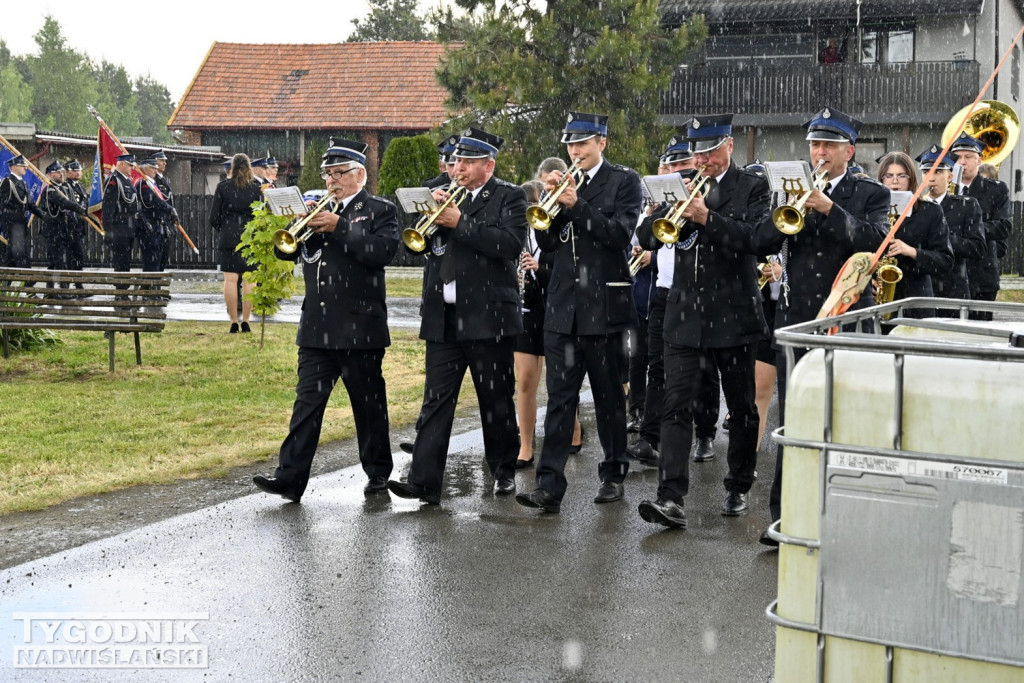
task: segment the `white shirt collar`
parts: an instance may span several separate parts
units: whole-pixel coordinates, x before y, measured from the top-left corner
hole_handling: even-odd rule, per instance
[[[604,162],[602,156],[596,165],[587,171],[586,174],[590,181],[592,181],[601,167]]]
[[[352,200],[359,192],[357,192],[349,196],[342,199],[340,203],[340,207],[339,211],[344,211]]]
[[[837,186],[845,176],[846,172],[844,171],[841,175],[829,180],[829,184],[828,193],[830,194],[834,191]]]

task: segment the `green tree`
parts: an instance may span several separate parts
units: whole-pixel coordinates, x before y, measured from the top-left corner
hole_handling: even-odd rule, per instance
[[[247,223],[241,237],[241,241],[236,248],[249,264],[257,266],[257,270],[243,273],[243,280],[257,284],[251,295],[245,295],[253,303],[253,312],[261,317],[261,323],[259,347],[261,351],[264,345],[266,319],[280,310],[282,300],[290,297],[293,293],[295,262],[277,259],[274,251],[273,234],[276,230],[286,228],[291,221],[288,216],[276,216],[269,212],[263,201],[253,203],[253,219]]]
[[[299,189],[304,193],[314,189],[325,189],[325,182],[320,178],[320,162],[326,150],[326,144],[318,141],[313,141],[308,145],[305,155],[305,162],[303,166],[302,172],[297,182]]]
[[[15,65],[9,61],[6,65],[0,68],[0,121],[17,122],[29,122],[32,117],[33,88],[25,82]]]
[[[108,125],[120,136],[138,136],[144,133],[139,119],[136,94],[133,89],[133,85],[124,67],[103,60],[100,65],[92,65],[93,76],[97,91],[95,106],[102,114]]]
[[[416,14],[417,0],[368,0],[370,11],[365,18],[352,20],[355,29],[349,37],[347,42],[384,41],[419,41],[430,40],[431,37],[425,27],[424,19]]]
[[[433,140],[428,135],[419,135],[414,137],[399,137],[392,140],[386,150],[381,164],[378,181],[378,192],[382,195],[393,195],[398,188],[420,186],[424,180],[435,176],[438,172],[437,149]]]
[[[468,124],[478,125],[507,139],[499,160],[499,175],[509,180],[528,180],[536,163],[543,157],[566,154],[558,138],[568,111],[596,112],[609,115],[608,159],[645,172],[654,168],[656,155],[672,132],[659,121],[660,93],[667,89],[677,66],[683,62],[685,55],[707,35],[702,17],[673,30],[660,25],[657,0],[560,0],[548,3],[545,11],[536,0],[457,0],[458,5],[480,17],[465,37],[465,44],[448,49],[436,73],[439,83],[449,91],[448,107],[453,117],[449,130],[458,130]]]
[[[82,134],[96,133],[96,122],[86,109],[87,104],[98,103],[98,91],[90,65],[85,57],[68,46],[58,22],[49,14],[45,19],[43,27],[33,36],[39,50],[39,56],[27,58],[32,75],[30,81],[34,92],[32,115],[36,124],[47,128]]]
[[[134,83],[135,93],[137,99],[138,115],[143,135],[150,136],[159,144],[175,144],[171,136],[166,124],[174,110],[174,104],[171,99],[168,89],[162,84],[147,76],[137,78]]]

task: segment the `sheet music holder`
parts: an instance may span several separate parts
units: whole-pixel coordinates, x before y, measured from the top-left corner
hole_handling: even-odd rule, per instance
[[[304,215],[309,212],[300,189],[296,185],[282,188],[269,188],[264,191],[264,198],[273,215],[282,216]]]
[[[890,190],[890,209],[895,212],[895,215],[899,216],[910,201],[913,196],[913,193],[908,191],[896,191]],[[912,209],[907,212],[908,217],[913,213]]]
[[[412,188],[397,188],[396,195],[403,209],[407,213],[414,213],[429,214],[436,210],[438,206],[432,195],[431,190],[425,187],[416,187]]]
[[[766,172],[771,191],[778,193],[784,192],[790,195],[800,195],[805,193],[813,187],[811,175],[811,167],[807,161],[784,161],[782,162],[765,162]]]
[[[648,192],[652,201],[656,203],[668,203],[672,204],[688,199],[690,194],[685,185],[681,176],[677,173],[668,173],[670,174],[644,176],[642,181]]]

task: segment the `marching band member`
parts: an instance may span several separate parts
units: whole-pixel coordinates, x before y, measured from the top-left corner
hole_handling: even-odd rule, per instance
[[[954,194],[949,191],[955,160],[949,156],[939,158],[941,147],[934,145],[917,157],[923,174],[936,167],[928,188],[929,197],[942,208],[949,233],[949,240],[953,255],[953,267],[946,273],[932,276],[934,296],[959,299],[972,299],[968,273],[969,260],[984,258],[987,252],[982,209],[975,198],[965,195]],[[941,308],[937,314],[951,317],[960,315],[956,311]]]
[[[87,228],[87,223],[83,216],[87,215],[83,213],[79,216],[71,215],[70,233],[68,237],[67,270],[83,271],[85,259],[85,232]],[[76,158],[65,164],[66,176],[65,186],[68,190],[67,196],[87,211],[88,207],[88,193],[79,181],[82,173],[82,165]],[[75,288],[84,289],[83,283],[75,283]]]
[[[439,158],[438,163],[440,174],[423,182],[424,186],[430,189],[441,188],[447,188],[451,183],[451,172],[453,171],[456,160],[454,156],[455,147],[459,140],[459,136],[452,135],[437,144]]]
[[[788,236],[777,229],[770,216],[758,225],[754,245],[757,253],[762,255],[779,254],[783,269],[783,287],[776,312],[775,329],[815,319],[830,290],[831,285],[848,258],[856,252],[876,250],[888,233],[889,191],[877,182],[847,172],[848,163],[855,156],[855,145],[862,123],[838,110],[826,107],[805,123],[812,168],[823,162],[820,172],[828,172],[828,182],[824,190],[814,189],[804,205],[807,211],[802,232]],[[773,522],[781,516],[782,450],[780,446],[770,498],[770,509]],[[786,385],[785,352],[777,348],[777,363],[780,423],[784,424]],[[873,299],[869,288],[861,296],[857,308],[873,305]],[[766,545],[777,545],[765,532],[760,539]]]
[[[504,139],[473,127],[464,132],[455,148],[454,177],[458,179],[465,199],[446,206],[435,221],[441,228],[432,236],[424,276],[420,337],[426,341],[426,376],[423,403],[407,482],[389,481],[387,487],[397,496],[439,505],[450,437],[459,392],[467,369],[471,372],[480,408],[486,462],[495,480],[495,494],[508,495],[515,493],[514,464],[518,448],[515,416],[513,354],[516,335],[523,331],[516,277],[516,263],[522,251],[526,232],[524,190],[494,176],[495,159]],[[434,197],[440,204],[449,198],[445,189],[434,189]]]
[[[941,209],[937,204],[927,201],[919,201],[914,204],[911,214],[904,220],[887,250],[887,255],[896,259],[896,266],[902,271],[902,277],[895,285],[893,300],[919,296],[933,297],[932,277],[946,276],[952,268],[953,256],[949,241],[949,231]],[[916,170],[909,156],[901,152],[890,152],[879,161],[878,180],[892,191],[916,192],[918,185]],[[932,317],[935,310],[924,309],[904,313],[910,317]]]
[[[33,201],[24,178],[29,163],[23,155],[17,155],[6,161],[10,172],[0,182],[0,232],[10,244],[5,247],[3,265],[19,268],[31,268],[29,256],[29,242],[28,223],[26,219],[26,212],[30,212],[42,220],[43,214]]]
[[[1008,188],[1004,183],[981,176],[978,172],[984,144],[964,132],[953,143],[949,152],[963,168],[958,194],[964,194],[976,198],[983,212],[984,228],[987,249],[982,259],[968,261],[968,270],[972,299],[982,301],[995,301],[1000,285],[1000,268],[999,259],[1006,254],[1011,227],[1011,207]],[[991,320],[991,312],[978,312],[970,314],[972,319]]]
[[[747,493],[753,484],[756,465],[758,415],[755,403],[754,361],[757,341],[767,333],[757,286],[756,263],[752,246],[755,227],[769,213],[770,193],[766,179],[733,164],[732,114],[693,117],[686,131],[696,167],[703,167],[701,174],[711,188],[706,198],[697,190],[683,215],[686,220],[674,252],[675,266],[664,318],[665,390],[662,421],[659,483],[656,500],[640,502],[638,512],[645,521],[670,527],[686,528],[683,500],[689,489],[689,460],[694,404],[702,385],[701,375],[712,357],[721,373],[721,384],[731,416],[728,455],[729,471],[724,481],[727,494],[721,508],[722,515],[735,516],[748,512]],[[643,222],[637,233],[643,248],[657,249],[661,244],[652,231],[653,221],[669,212],[665,206]]]
[[[115,272],[130,272],[133,245],[136,235],[139,208],[137,191],[130,178],[131,166],[136,162],[133,154],[127,153],[116,157],[115,168],[108,177],[103,194],[102,209],[106,238],[111,247],[112,265]]]
[[[167,243],[169,224],[173,224],[176,218],[176,211],[168,201],[160,196],[161,192],[155,181],[158,171],[159,160],[153,157],[139,162],[140,172],[153,183],[141,179],[137,185],[140,213],[136,232],[139,242],[144,272],[159,272],[165,259],[164,253]]]
[[[369,479],[363,491],[367,495],[385,492],[392,468],[386,388],[381,366],[389,341],[384,270],[395,254],[399,242],[397,212],[394,204],[365,192],[367,143],[336,140],[323,157],[322,176],[334,198],[333,209],[319,212],[307,223],[316,232],[290,255],[275,249],[277,257],[284,260],[302,259],[306,294],[298,329],[299,358],[296,397],[288,434],[280,449],[278,467],[273,477],[255,476],[252,481],[260,489],[298,503],[307,486],[328,400],[339,378],[344,384],[352,408],[361,464]]]
[[[639,176],[633,170],[607,162],[602,156],[607,143],[607,115],[571,112],[560,141],[567,145],[568,153],[581,172],[579,185],[572,177],[557,199],[558,212],[548,230],[534,231],[542,252],[555,252],[547,298],[544,343],[548,396],[544,444],[537,467],[535,491],[515,497],[521,505],[557,513],[568,484],[564,474],[584,372],[589,375],[594,397],[598,431],[605,457],[597,469],[601,483],[594,502],[605,503],[620,500],[629,463],[626,454],[626,409],[622,378],[624,333],[635,321],[626,255],[642,204]],[[564,174],[555,170],[547,178],[546,191],[551,194],[562,183]]]

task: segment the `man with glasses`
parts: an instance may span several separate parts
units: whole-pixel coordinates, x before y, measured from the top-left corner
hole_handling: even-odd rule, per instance
[[[720,513],[729,517],[745,514],[749,508],[746,497],[754,481],[759,421],[755,400],[754,364],[757,341],[767,334],[757,283],[756,260],[751,246],[755,226],[768,215],[771,197],[767,181],[752,171],[738,168],[733,161],[732,114],[694,116],[686,128],[694,163],[709,187],[706,197],[696,191],[683,216],[680,237],[673,250],[675,266],[666,307],[663,327],[665,382],[662,423],[659,481],[656,499],[642,501],[637,510],[644,521],[669,527],[685,528],[687,523],[683,503],[689,487],[689,460],[694,408],[710,363],[717,365],[730,415],[728,473],[723,483],[727,492]],[[636,234],[642,247],[655,250],[663,245],[652,233],[653,221],[666,215],[671,207],[663,207],[643,221]]]
[[[876,181],[849,173],[848,165],[855,155],[855,143],[863,123],[838,110],[826,107],[805,123],[812,169],[822,162],[818,172],[828,172],[828,182],[824,190],[813,189],[805,203],[804,227],[798,234],[788,236],[778,230],[769,216],[758,225],[755,236],[755,250],[759,255],[779,254],[783,268],[782,287],[775,318],[775,329],[814,320],[830,291],[835,278],[849,257],[858,252],[873,252],[880,246],[889,230],[890,191]],[[781,515],[783,448],[779,446],[769,504],[772,520],[777,521]],[[777,347],[779,422],[784,425],[787,371],[785,352]],[[869,286],[862,294],[855,308],[874,305],[873,295]],[[764,532],[760,543],[774,547],[778,544]],[[798,350],[797,361],[805,353]]]
[[[440,502],[444,471],[457,401],[466,371],[470,370],[478,400],[484,444],[484,456],[495,482],[494,491],[497,495],[515,494],[514,465],[519,448],[514,399],[514,338],[523,331],[516,268],[526,236],[526,198],[523,190],[494,176],[495,160],[504,139],[473,127],[464,132],[455,147],[454,178],[458,179],[463,198],[448,205],[435,220],[439,227],[430,239],[424,275],[420,337],[426,341],[426,373],[423,403],[407,482],[389,481],[388,488],[397,496],[436,505]],[[433,197],[440,204],[450,198],[446,188],[436,188]]]
[[[361,465],[369,480],[364,489],[366,496],[385,492],[392,467],[385,379],[381,370],[386,347],[390,345],[385,288],[385,269],[399,245],[397,213],[394,204],[365,192],[366,172],[365,166],[368,144],[338,139],[323,156],[322,175],[334,202],[307,223],[316,232],[290,255],[275,249],[278,259],[302,260],[306,294],[298,329],[298,383],[289,432],[280,449],[278,467],[273,477],[255,476],[252,481],[259,489],[299,503],[307,485],[327,403],[338,379],[344,383],[353,412]]]

